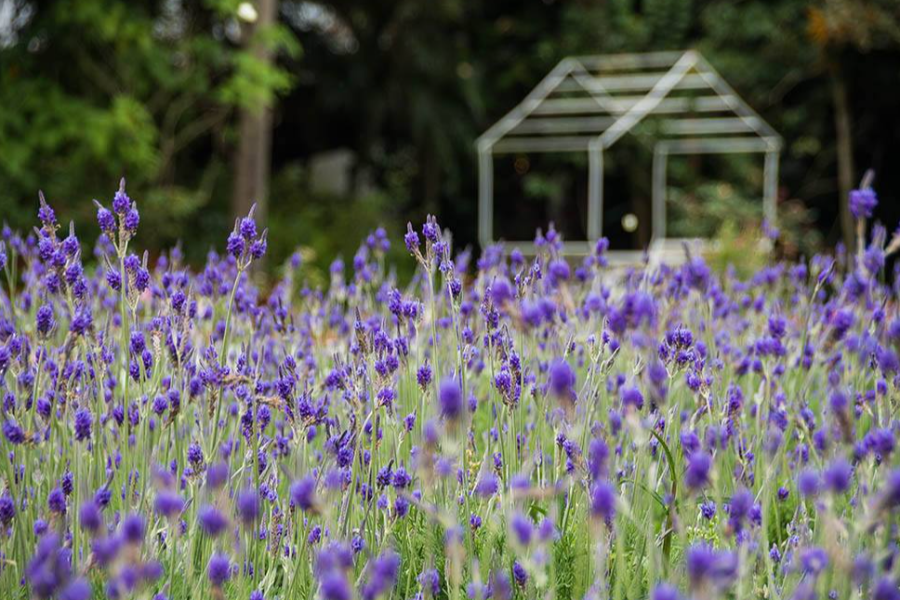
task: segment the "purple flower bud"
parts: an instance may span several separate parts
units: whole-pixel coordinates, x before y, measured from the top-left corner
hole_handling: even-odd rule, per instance
[[[0,498],[0,525],[9,526],[16,514],[16,508],[15,503],[9,493],[4,493]]]
[[[215,553],[209,560],[207,571],[208,578],[211,584],[215,587],[219,587],[230,579],[231,571],[231,565],[230,560],[227,555],[220,553]]]
[[[749,490],[741,489],[734,493],[728,506],[729,512],[729,524],[734,531],[738,532],[742,531],[745,522],[749,516],[754,504],[754,499],[753,495]]]
[[[132,235],[137,231],[140,221],[140,217],[137,208],[133,205],[131,209],[129,209],[123,221],[125,229]]]
[[[84,578],[77,578],[68,583],[59,596],[59,600],[91,600],[92,590],[90,585]]]
[[[143,542],[146,527],[144,518],[140,514],[133,513],[124,518],[122,525],[122,535],[126,542],[138,545]]]
[[[53,311],[50,305],[45,304],[39,308],[36,314],[36,323],[38,332],[43,335],[47,335],[52,328],[55,322]]]
[[[57,227],[57,222],[54,210],[46,203],[43,193],[39,191],[40,207],[38,213],[38,217],[45,228],[54,229]]]
[[[88,500],[79,508],[79,521],[83,529],[91,532],[95,532],[99,530],[102,525],[102,518],[100,509],[96,503],[92,500]]]
[[[125,182],[124,177],[120,182],[119,190],[115,193],[114,198],[112,203],[113,211],[120,215],[124,215],[127,212],[131,205],[131,201],[125,192]]]
[[[75,413],[74,420],[75,440],[80,441],[90,439],[93,419],[90,412],[87,408],[81,407]]]
[[[292,502],[303,511],[307,511],[313,508],[316,502],[316,480],[312,475],[307,476],[294,482],[290,488],[290,494]]]
[[[876,584],[872,593],[872,600],[900,600],[900,589],[894,581],[889,577],[882,577]]]
[[[490,497],[497,493],[499,489],[499,483],[496,477],[492,473],[487,473],[476,483],[475,492],[480,496],[486,498]]]
[[[267,250],[267,243],[265,237],[263,237],[253,242],[250,247],[250,253],[254,260],[260,260],[265,254]]]
[[[554,362],[550,368],[549,379],[550,391],[559,398],[564,398],[571,401],[575,396],[574,387],[576,380],[576,375],[569,365],[564,359],[560,358]]]
[[[255,221],[252,217],[245,217],[240,221],[239,228],[239,235],[245,240],[249,242],[256,238],[257,234],[257,229]]]
[[[9,420],[4,422],[3,427],[3,432],[4,436],[10,444],[15,445],[22,444],[25,440],[25,434],[22,428],[15,421]]]
[[[210,466],[207,472],[206,477],[207,485],[213,489],[219,489],[227,482],[229,475],[228,465],[224,462],[219,462]]]
[[[227,253],[236,258],[240,257],[244,250],[245,242],[237,232],[233,232],[227,237],[226,247]]]
[[[839,494],[845,492],[849,489],[853,472],[851,465],[846,460],[839,458],[826,468],[824,475],[825,486],[833,492]]]
[[[829,558],[827,553],[824,549],[817,547],[804,549],[800,555],[800,560],[803,571],[812,575],[816,575],[823,571],[829,564]]]
[[[56,487],[48,494],[48,507],[52,512],[60,514],[66,514],[66,498],[62,488]]]
[[[198,512],[198,520],[201,528],[205,533],[211,537],[216,537],[222,533],[228,527],[228,521],[226,517],[214,507],[210,505],[204,505]]]
[[[181,513],[184,508],[184,501],[182,497],[176,493],[167,491],[160,491],[157,495],[154,505],[156,512],[167,518],[171,518]]]
[[[683,600],[677,588],[665,583],[661,583],[654,588],[651,598],[653,600]]]
[[[707,582],[713,585],[723,587],[737,576],[738,562],[736,554],[726,551],[718,552],[708,545],[704,544],[691,546],[687,551],[686,556],[687,569],[692,588],[700,588]]]
[[[463,396],[457,379],[454,377],[443,380],[440,386],[438,397],[441,415],[450,420],[454,420],[459,416],[463,409]]]
[[[517,512],[513,516],[510,521],[510,529],[519,543],[524,546],[529,545],[533,536],[534,527],[532,521],[527,517],[521,513]]]
[[[878,198],[874,191],[870,188],[862,188],[864,189],[851,190],[849,198],[850,211],[856,219],[871,218],[874,210],[878,203]]]
[[[524,567],[517,561],[514,561],[513,568],[513,576],[516,583],[519,587],[524,587],[527,583],[528,578],[528,574]]]
[[[607,481],[600,481],[594,484],[591,493],[591,511],[594,517],[599,518],[609,523],[615,518],[616,509],[617,491],[613,485]]]
[[[709,473],[712,463],[711,457],[707,454],[703,452],[695,452],[690,456],[684,477],[685,483],[690,489],[695,490],[701,489],[707,485],[709,481]]]
[[[111,234],[115,232],[116,225],[115,224],[115,218],[112,212],[99,205],[97,213],[97,220],[100,228],[104,233]]]
[[[320,581],[320,587],[323,600],[351,600],[353,597],[352,589],[344,574],[336,568],[323,575]]]
[[[260,510],[258,493],[254,490],[244,490],[237,495],[236,504],[238,515],[242,523],[247,524],[252,524],[258,519]]]
[[[803,496],[813,497],[817,495],[821,484],[818,472],[808,469],[801,472],[798,476],[798,487],[799,493]]]

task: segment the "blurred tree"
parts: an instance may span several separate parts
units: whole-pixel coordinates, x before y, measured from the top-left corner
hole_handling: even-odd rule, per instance
[[[900,175],[888,167],[900,128],[892,100],[900,88],[896,75],[900,51],[895,32],[900,4],[894,0],[565,0],[199,0],[85,0],[63,4],[46,0],[0,0],[0,217],[20,226],[32,223],[35,191],[40,187],[68,214],[93,219],[86,195],[109,193],[124,172],[150,223],[140,241],[151,248],[190,233],[194,239],[186,247],[196,259],[210,243],[219,243],[233,212],[245,212],[248,202],[278,196],[269,209],[286,243],[273,246],[273,266],[299,241],[315,245],[319,261],[356,243],[355,235],[381,221],[395,230],[434,211],[463,244],[475,242],[476,192],[475,137],[518,103],[559,60],[568,55],[698,48],[746,100],[785,137],[780,202],[796,201],[811,207],[821,229],[831,228],[853,182],[853,163],[875,167],[881,203],[878,218],[900,219]],[[557,216],[570,212],[572,196],[584,196],[584,165],[574,161],[532,170],[508,189],[533,198],[530,209],[516,212],[518,231],[543,225],[552,196]],[[646,148],[632,138],[609,156],[607,197],[647,223],[648,172]],[[729,158],[707,171],[687,163],[678,181],[692,207],[720,201],[700,184],[744,180],[758,187],[736,188],[734,198],[756,199],[762,164]],[[349,188],[339,194],[314,189],[313,157],[334,149],[354,158]],[[261,168],[244,169],[240,148],[261,159]],[[245,132],[272,131],[271,162],[263,157],[269,142]],[[261,191],[267,163],[271,163],[272,195]],[[271,27],[261,25],[266,7],[275,5]],[[724,204],[710,207],[709,214],[728,212]],[[245,193],[235,179],[255,183]],[[302,43],[304,60],[294,60]],[[847,101],[838,103],[841,84]]]
[[[290,87],[290,77],[284,69],[259,59],[236,42],[240,31],[237,0],[206,0],[188,3],[171,0],[83,0],[73,3],[20,0],[5,0],[19,20],[0,43],[0,144],[4,160],[0,161],[0,214],[19,225],[30,223],[34,204],[21,200],[34,198],[39,187],[68,214],[89,218],[92,209],[85,195],[111,193],[119,176],[125,173],[133,194],[145,209],[142,216],[151,223],[141,241],[152,246],[175,241],[191,223],[201,223],[213,192],[230,187],[230,174],[223,166],[229,152],[229,132],[235,107],[267,104]],[[273,25],[265,40],[272,51],[295,52],[298,44],[289,31]],[[14,208],[27,205],[27,218]]]
[[[262,85],[256,93],[247,97],[240,108],[237,147],[234,160],[235,181],[232,193],[232,213],[235,218],[247,214],[253,204],[257,205],[255,216],[259,222],[266,223],[268,197],[268,181],[270,174],[272,126],[272,100],[270,87]],[[256,69],[261,73],[271,73],[274,58],[270,41],[265,37],[276,22],[278,1],[274,0],[258,0],[256,9],[248,2],[241,3],[238,10],[247,13],[241,28],[244,43],[249,52],[245,58],[257,63]]]
[[[854,184],[853,135],[850,102],[845,74],[847,50],[866,53],[878,48],[900,45],[900,4],[895,0],[826,0],[818,6],[810,6],[808,13],[808,33],[820,51],[821,66],[829,74],[834,112],[837,155],[837,167],[840,192],[840,214],[844,243],[852,249],[855,235],[854,220],[849,210],[848,195]]]

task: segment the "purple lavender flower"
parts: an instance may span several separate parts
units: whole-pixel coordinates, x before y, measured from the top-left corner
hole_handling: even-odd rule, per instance
[[[222,533],[228,527],[228,521],[226,517],[214,507],[210,505],[206,505],[201,507],[198,513],[198,521],[202,530],[211,537],[216,537]]]
[[[60,487],[56,487],[48,494],[48,506],[51,511],[60,514],[66,514],[66,498],[64,492]]]
[[[36,314],[36,324],[38,333],[46,336],[54,326],[55,322],[53,311],[50,305],[45,304],[39,308]]]
[[[38,213],[38,217],[44,227],[49,230],[53,230],[57,228],[58,224],[56,218],[54,210],[48,205],[44,197],[43,192],[39,192],[40,207]]]
[[[874,210],[878,203],[878,198],[874,191],[870,188],[862,188],[864,189],[851,190],[849,198],[850,211],[856,219],[871,218]]]
[[[900,600],[900,589],[895,581],[888,577],[884,577],[877,582],[872,592],[872,600]]]
[[[610,523],[615,516],[616,510],[617,491],[613,485],[607,481],[600,481],[595,483],[591,491],[591,511],[594,516]]]
[[[41,599],[48,599],[56,595],[71,577],[71,552],[67,549],[62,547],[58,534],[52,533],[43,536],[38,541],[35,553],[26,566],[25,573],[31,589],[32,594]]]
[[[116,227],[115,218],[112,212],[97,203],[98,210],[97,211],[97,221],[101,231],[112,236],[114,234]]]
[[[310,511],[316,506],[316,480],[312,475],[307,476],[294,482],[290,488],[290,496],[293,503],[303,511]]]
[[[693,589],[697,589],[709,584],[715,587],[723,587],[727,585],[736,577],[738,569],[737,557],[733,553],[726,551],[718,551],[705,544],[691,546],[687,551],[686,556],[687,571]]]
[[[427,569],[418,576],[417,580],[423,591],[427,595],[431,597],[437,597],[440,592],[440,577],[439,572],[435,569]]]
[[[817,495],[821,485],[821,481],[818,473],[810,469],[802,470],[798,477],[798,489],[801,495],[813,497]]]
[[[528,574],[524,567],[518,561],[514,561],[513,567],[512,571],[514,580],[519,587],[523,587],[527,584],[528,578]]]
[[[475,490],[478,495],[485,498],[491,497],[497,493],[499,489],[499,483],[497,478],[493,474],[485,473],[476,485]]]
[[[184,501],[182,497],[175,492],[165,491],[160,491],[157,495],[154,505],[156,512],[167,518],[172,518],[180,514],[184,509]]]
[[[824,470],[824,479],[826,487],[836,494],[844,493],[849,489],[853,472],[851,465],[846,460],[839,458],[834,461]]]
[[[677,588],[665,583],[661,583],[654,588],[651,596],[651,600],[682,600],[682,597]]]
[[[622,401],[622,405],[626,407],[632,407],[637,410],[642,410],[644,403],[643,395],[637,387],[623,387],[620,392],[620,396]]]
[[[707,454],[703,452],[695,452],[690,456],[684,476],[685,483],[690,489],[695,490],[701,489],[707,485],[709,481],[709,473],[712,463],[711,457]]]
[[[233,232],[228,236],[226,244],[226,250],[228,254],[236,258],[240,257],[244,250],[245,242],[237,232]]]
[[[228,465],[224,462],[219,462],[214,464],[213,464],[208,468],[206,477],[207,485],[213,489],[219,489],[228,481],[229,473]]]
[[[812,547],[802,551],[800,555],[800,561],[803,571],[812,575],[817,575],[823,571],[829,564],[829,558],[827,553],[824,549],[817,547]]]
[[[203,451],[199,444],[193,442],[188,448],[187,454],[188,460],[192,465],[196,468],[203,464],[204,460]]]
[[[92,590],[90,585],[84,578],[79,578],[71,581],[60,593],[59,600],[90,600],[92,595]]]
[[[242,238],[247,241],[251,241],[257,237],[257,229],[255,221],[252,217],[248,216],[240,220],[239,229],[239,233]]]
[[[86,408],[79,408],[75,413],[74,421],[75,437],[76,441],[81,441],[90,439],[93,419],[90,411]]]
[[[746,520],[749,516],[754,504],[754,499],[753,495],[749,490],[741,489],[734,493],[728,506],[729,512],[729,524],[733,531],[738,532],[742,531]]]
[[[210,558],[207,569],[208,578],[211,584],[215,587],[219,587],[230,579],[231,573],[231,565],[230,560],[227,555],[220,553],[216,553]]]
[[[510,529],[513,534],[515,539],[522,545],[525,546],[529,545],[533,537],[534,529],[532,521],[520,512],[515,513],[510,521]]]
[[[133,513],[123,519],[121,528],[123,539],[127,542],[136,545],[140,545],[143,541],[146,528],[144,517],[139,514]]]
[[[549,381],[549,385],[551,392],[558,398],[573,401],[575,397],[574,387],[576,382],[576,375],[565,359],[560,358],[555,361],[550,368]]]
[[[126,214],[123,220],[123,224],[126,231],[128,231],[130,235],[134,235],[138,228],[140,220],[140,216],[135,204],[133,204]]]
[[[13,445],[17,445],[23,443],[26,438],[23,430],[14,420],[8,420],[3,423],[3,432],[4,436],[9,443]]]
[[[10,525],[16,514],[16,507],[13,499],[7,492],[0,497],[0,524],[6,526]]]
[[[418,384],[423,391],[429,386],[432,380],[432,371],[430,366],[426,363],[419,367],[417,371],[417,380]]]
[[[587,459],[588,471],[593,481],[607,475],[607,463],[609,455],[609,449],[607,445],[603,440],[595,438],[591,440],[588,446]]]
[[[241,492],[237,495],[236,504],[238,515],[241,521],[246,524],[252,524],[258,519],[260,510],[258,492],[249,489]]]
[[[119,216],[126,214],[131,205],[131,201],[125,191],[125,180],[123,177],[120,181],[120,185],[118,190],[115,194],[112,204],[113,209]]]
[[[361,593],[363,600],[373,600],[393,588],[397,581],[400,565],[400,557],[394,552],[389,550],[376,558],[370,563],[368,580],[363,586]]]
[[[484,596],[498,600],[510,600],[512,597],[512,590],[508,576],[502,571],[494,571],[491,575],[489,581],[489,590]]]
[[[404,237],[404,241],[407,249],[410,253],[414,253],[418,251],[420,244],[420,240],[417,233],[413,230],[411,222],[407,224],[407,232]]]
[[[353,597],[352,589],[344,574],[337,570],[332,570],[323,575],[320,581],[320,588],[323,600],[351,600]]]
[[[439,390],[438,398],[441,414],[445,418],[451,420],[455,420],[463,410],[463,397],[457,378],[447,378],[441,384]]]
[[[435,217],[428,215],[422,229],[423,235],[427,241],[433,244],[438,242],[440,240],[441,232],[440,228],[438,225]]]
[[[91,532],[97,532],[102,525],[102,517],[100,507],[91,499],[82,504],[79,510],[79,522],[84,529]]]

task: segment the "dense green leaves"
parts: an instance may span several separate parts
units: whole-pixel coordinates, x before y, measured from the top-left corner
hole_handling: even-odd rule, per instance
[[[241,109],[275,105],[271,189],[280,188],[271,214],[308,211],[307,205],[321,201],[309,172],[298,187],[283,186],[319,152],[346,149],[353,157],[347,190],[338,205],[353,208],[368,220],[349,231],[330,230],[345,240],[380,223],[396,226],[440,212],[463,244],[475,241],[476,204],[475,138],[516,104],[565,55],[698,48],[739,94],[785,137],[780,194],[803,214],[782,228],[799,241],[815,226],[835,241],[838,198],[833,79],[840,74],[848,90],[854,178],[873,166],[888,200],[895,188],[887,161],[896,134],[892,119],[900,17],[892,0],[740,0],[621,0],[561,2],[422,0],[333,0],[321,3],[281,0],[275,26],[256,33],[277,59],[271,64],[246,49],[247,24],[240,21],[238,0],[206,0],[199,2],[85,0],[69,6],[45,1],[12,0],[16,26],[0,42],[0,214],[15,225],[26,224],[37,188],[85,219],[76,201],[105,194],[105,183],[127,175],[138,198],[154,198],[173,209],[168,236],[227,225],[234,170],[229,166],[238,138],[236,113]],[[512,204],[529,203],[522,228],[531,231],[584,199],[586,168],[580,156],[520,175],[497,173],[497,188]],[[710,214],[729,215],[736,202],[756,206],[761,182],[761,163],[728,158],[709,168],[687,161],[673,173],[672,194]],[[647,221],[639,209],[649,195],[647,148],[624,140],[607,159],[607,200],[620,205],[609,218],[630,211]],[[722,180],[735,187],[735,201],[722,202],[709,192]],[[641,233],[612,240],[614,247],[642,244]],[[878,216],[890,224],[900,216],[887,201]],[[293,221],[279,224],[295,237],[309,227]],[[728,224],[719,219],[695,232],[708,235]],[[378,210],[368,210],[366,201],[374,195],[387,199]],[[333,241],[313,247],[321,257],[335,251]],[[162,234],[152,245],[175,240]]]

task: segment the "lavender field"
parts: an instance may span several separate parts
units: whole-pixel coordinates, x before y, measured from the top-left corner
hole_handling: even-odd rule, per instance
[[[394,241],[379,229],[366,239],[349,265],[335,259],[326,289],[307,288],[296,254],[273,287],[257,288],[253,263],[265,257],[267,240],[250,216],[238,221],[200,271],[185,267],[177,248],[153,260],[141,255],[139,209],[122,184],[112,199],[97,206],[98,245],[89,249],[42,198],[35,232],[3,232],[0,262],[5,275],[0,302],[0,395],[2,399],[2,494],[0,498],[0,598],[221,599],[532,599],[897,598],[900,453],[896,448],[900,325],[895,278],[883,272],[900,239],[866,223],[877,201],[872,190],[858,190],[849,198],[861,235],[859,247],[795,264],[773,263],[746,281],[713,272],[699,255],[678,266],[608,274],[605,239],[577,265],[559,257],[560,236],[551,228],[526,252],[494,245],[477,257],[458,251],[433,217]],[[411,283],[400,286],[383,257],[391,244],[405,244],[418,269]]]

